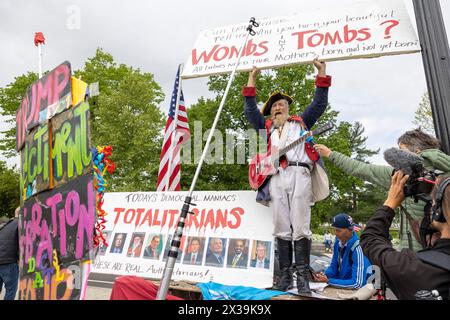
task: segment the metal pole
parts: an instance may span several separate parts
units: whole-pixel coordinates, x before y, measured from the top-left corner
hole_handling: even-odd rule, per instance
[[[419,37],[422,49],[422,56],[427,83],[433,117],[434,126],[437,138],[441,140],[443,151],[450,155],[450,51],[441,10],[439,0],[413,0],[414,9],[415,13]]]
[[[228,81],[228,83],[212,126],[206,143],[198,165],[188,194],[185,199],[181,212],[180,218],[175,231],[168,256],[163,274],[161,280],[156,299],[159,300],[165,300],[172,275],[174,266],[177,258],[186,218],[189,211],[190,205],[196,206],[191,202],[193,193],[198,178],[211,141],[227,97],[231,84],[233,80],[243,52],[245,48],[249,35],[255,35],[254,27],[258,27],[259,25],[255,20],[255,18],[251,18],[250,23],[246,30],[248,31],[243,45],[240,49],[236,63]]]

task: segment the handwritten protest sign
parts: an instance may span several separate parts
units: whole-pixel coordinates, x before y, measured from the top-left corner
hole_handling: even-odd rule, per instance
[[[316,57],[326,61],[362,58],[370,58],[388,55],[412,53],[420,51],[420,46],[406,9],[402,0],[374,0],[343,7],[337,2],[336,7],[314,12],[304,12],[291,16],[259,19],[260,26],[255,29],[256,35],[249,39],[243,51],[238,71],[250,70],[253,65],[263,69],[310,62]],[[232,71],[236,63],[239,51],[247,34],[246,28],[248,24],[242,24],[216,28],[204,31],[199,35],[183,70],[182,78],[190,78],[225,73]]]
[[[21,205],[28,198],[39,192],[50,189],[50,169],[49,152],[50,148],[49,141],[49,134],[47,125],[44,124],[31,130],[29,134],[26,137],[24,147],[21,153],[20,189],[20,193]]]
[[[24,147],[21,153],[21,174],[20,178],[21,204],[27,199],[33,195],[42,191],[48,190],[50,186],[56,187],[74,178],[88,173],[92,171],[91,160],[89,120],[89,103],[83,102],[78,105],[54,117],[50,120],[52,124],[52,148],[51,152],[52,160],[52,164],[49,159],[50,156],[49,133],[47,122],[31,130],[26,137]],[[50,176],[50,163],[52,166],[52,176]]]
[[[56,187],[79,176],[86,174],[92,171],[91,161],[92,155],[90,147],[89,112],[89,103],[83,102],[78,105],[56,116],[51,120],[53,129],[52,137],[53,181],[52,185]]]
[[[26,297],[33,295],[39,298],[48,298],[48,292],[52,291],[51,285],[59,285],[59,282],[70,283],[69,287],[75,284],[71,281],[77,280],[80,275],[71,275],[64,276],[63,270],[80,265],[81,261],[89,258],[89,251],[93,246],[93,235],[95,220],[95,197],[92,175],[86,175],[78,178],[58,188],[34,196],[27,200],[21,210],[21,218],[19,224],[19,233],[21,282],[19,295]],[[70,298],[78,298],[71,294]]]
[[[85,101],[87,84],[71,77],[71,71],[69,62],[65,62],[56,68],[30,86],[16,114],[17,134],[16,148],[20,151],[21,167],[20,173],[21,207],[19,217],[20,260],[19,267],[19,300],[73,299],[81,299],[85,293],[88,274],[89,254],[93,248],[96,213],[96,196],[92,171],[89,120],[89,105]],[[72,107],[72,101],[81,101],[78,105]]]
[[[231,285],[245,285],[263,288],[271,287],[273,279],[274,249],[272,231],[272,217],[270,209],[256,203],[254,191],[203,192],[194,193],[192,201],[198,205],[192,208],[193,215],[188,215],[180,248],[172,279],[199,282],[214,281]],[[108,212],[106,230],[108,247],[100,248],[93,265],[93,272],[106,274],[131,275],[156,279],[161,278],[174,229],[180,216],[180,209],[186,195],[185,192],[151,192],[147,193],[105,193],[104,209]]]
[[[28,89],[16,114],[16,122],[17,126],[16,139],[16,150],[18,151],[22,149],[27,131],[44,122],[50,119],[55,115],[67,109],[72,105],[71,82],[71,68],[70,63],[66,61],[32,84]]]

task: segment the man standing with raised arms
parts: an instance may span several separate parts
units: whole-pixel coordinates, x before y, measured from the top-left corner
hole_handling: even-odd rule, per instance
[[[286,291],[292,287],[292,254],[294,248],[295,258],[295,266],[297,273],[297,288],[299,293],[310,293],[309,281],[310,275],[309,265],[312,233],[310,227],[311,206],[317,201],[324,199],[329,194],[328,181],[317,153],[309,142],[303,142],[286,154],[286,160],[282,162],[278,173],[272,176],[269,181],[261,186],[258,191],[257,201],[272,206],[274,229],[274,234],[276,238],[280,265],[281,277],[276,289]],[[261,112],[256,105],[256,78],[260,71],[256,66],[250,73],[247,86],[243,88],[243,94],[245,98],[245,113],[246,117],[256,131],[262,130],[268,143],[268,153],[272,146],[281,148],[295,141],[314,125],[318,119],[324,112],[328,104],[328,89],[331,85],[331,77],[326,75],[326,64],[315,59],[314,64],[318,71],[315,96],[311,104],[299,115],[289,116],[289,106],[294,100],[286,94],[279,92],[270,95]],[[323,179],[315,179],[314,175],[321,175]]]

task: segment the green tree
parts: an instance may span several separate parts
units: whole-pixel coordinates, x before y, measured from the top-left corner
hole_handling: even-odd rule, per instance
[[[88,59],[83,68],[74,72],[75,76],[88,83],[99,82],[100,94],[90,99],[92,146],[111,145],[113,149],[112,160],[116,162],[117,168],[115,173],[110,180],[109,191],[149,191],[155,189],[159,162],[160,149],[162,141],[163,115],[157,105],[164,100],[164,94],[151,73],[142,72],[138,69],[122,64],[117,64],[111,55],[99,48],[94,56]],[[4,138],[0,143],[0,151],[7,156],[15,156],[15,114],[29,85],[38,79],[35,73],[30,72],[16,78],[4,88],[0,88],[0,114],[14,127],[3,132]]]
[[[19,195],[19,175],[15,168],[9,169],[4,161],[0,161],[0,216],[14,217],[15,209],[19,206],[20,202]]]
[[[363,126],[360,122],[356,122],[350,129],[350,147],[352,152],[352,156],[355,160],[362,161],[367,163],[367,158],[377,154],[380,150],[372,150],[367,148],[366,143],[368,137],[363,135],[365,130]]]
[[[327,215],[323,213],[319,222],[330,222],[333,216],[340,212],[345,212],[351,215],[355,221],[365,222],[382,202],[386,194],[384,190],[378,186],[366,182],[358,178],[348,175],[334,166],[326,159],[325,161],[327,170],[332,184],[331,189],[331,197],[324,201],[315,205],[315,207],[320,208],[325,207]],[[336,135],[337,139],[332,139],[322,142],[326,145],[331,146],[333,150],[344,154],[356,160],[369,163],[368,158],[378,153],[380,150],[372,150],[367,148],[366,143],[367,138],[364,134],[364,129],[361,123],[357,122],[352,125],[347,122],[340,122],[342,130]]]
[[[269,71],[265,71],[257,78],[257,102],[262,103],[272,92],[281,91],[288,93],[293,97],[294,101],[290,108],[290,114],[301,113],[312,100],[315,88],[312,65],[304,65],[300,66],[287,67]],[[248,164],[227,164],[224,154],[212,152],[211,156],[216,159],[212,164],[205,163],[196,186],[196,190],[244,190],[249,189],[248,178]],[[348,209],[352,194],[351,191],[354,184],[363,187],[363,182],[352,178],[328,163],[326,168],[331,184],[331,193],[330,197],[314,206],[312,213],[312,227],[314,228],[324,221],[329,221],[336,212]],[[373,154],[362,146],[366,139],[359,137],[363,127],[359,124],[354,127],[348,122],[337,123],[338,112],[334,110],[329,106],[318,122],[317,126],[327,122],[331,122],[336,125],[335,129],[321,136],[315,138],[316,142],[332,146],[334,149],[350,156],[354,151],[362,157]],[[244,136],[247,129],[251,128],[243,113],[243,98],[241,92],[242,88],[247,84],[248,73],[239,73],[236,77],[230,89],[226,103],[217,128],[220,132],[240,137]],[[210,129],[228,80],[228,75],[210,76],[208,84],[209,88],[217,97],[210,99],[202,98],[188,110],[189,121],[191,126],[198,120],[202,123],[202,132],[191,132],[193,140],[202,141],[201,150],[204,146],[206,138],[206,130]],[[183,164],[182,175],[182,189],[188,189],[189,185],[192,180],[197,164]],[[234,152],[233,156],[235,163],[240,152],[245,153],[245,159],[251,158],[248,147],[248,141],[244,142],[236,139],[230,145]],[[190,150],[191,160],[194,153],[194,145],[191,145]],[[217,164],[217,159],[223,163]],[[245,148],[238,149],[244,144]],[[201,134],[201,138],[195,136]],[[197,152],[198,157],[201,152]]]
[[[413,120],[413,124],[422,128],[422,129],[430,134],[435,135],[435,132],[432,112],[431,105],[428,93],[427,92],[423,94],[422,99],[420,103],[418,108],[415,113],[415,119]]]
[[[351,197],[350,206],[347,210],[353,217],[357,221],[366,221],[380,204],[385,196],[385,192],[381,187],[363,181],[363,180],[353,177],[349,177],[352,182]],[[368,149],[366,145],[367,137],[363,135],[365,130],[361,123],[356,122],[350,130],[350,145],[352,153],[351,156],[356,160],[368,163],[368,158],[378,153],[380,149],[376,150]]]
[[[350,212],[351,215],[355,221],[363,222],[367,222],[369,218],[373,215],[376,209],[383,204],[387,194],[386,190],[377,185],[365,182],[363,188],[357,193],[357,197],[358,205],[357,210]]]
[[[352,157],[356,160],[368,163],[367,158],[376,154],[380,151],[378,150],[371,150],[366,147],[366,143],[367,137],[363,135],[365,130],[360,122],[356,122],[352,127],[350,131],[350,145],[352,152]],[[368,184],[367,184],[360,179],[351,176],[352,181],[351,202],[351,206],[349,210],[353,215],[355,219],[360,214],[362,210],[367,207],[367,203],[361,202],[361,196],[364,197],[368,190],[367,189]],[[379,188],[374,186],[372,188]]]
[[[110,179],[111,185],[110,191],[149,191],[155,189],[159,164],[159,158],[162,141],[163,115],[158,106],[164,99],[164,94],[151,73],[144,73],[132,67],[116,63],[111,55],[98,48],[95,56],[88,59],[83,68],[75,72],[75,76],[88,83],[99,82],[100,95],[90,99],[91,109],[91,119],[92,141],[93,146],[106,145],[111,145],[113,150],[112,160],[116,162],[116,171]]]
[[[329,222],[336,213],[344,211],[348,208],[348,204],[350,200],[350,193],[354,180],[343,172],[331,164],[328,159],[325,159],[325,166],[330,182],[330,196],[326,199],[320,202],[316,203],[312,209],[311,222],[311,227],[314,231],[322,222]],[[351,156],[351,133],[350,135],[351,124],[347,122],[342,122],[334,129],[333,133],[323,137],[319,137],[316,142],[322,144],[329,146],[333,146],[333,149],[347,155]]]
[[[15,115],[29,86],[38,79],[38,75],[33,72],[28,72],[28,73],[17,77],[11,83],[4,87],[0,88],[0,115],[5,117],[5,121],[12,127],[0,133],[4,136],[0,141],[0,152],[7,157],[13,157],[17,155],[15,148],[16,127],[15,122],[16,122]]]
[[[316,204],[313,210],[318,215],[318,219],[312,220],[313,228],[317,227],[319,223],[326,222],[330,222],[333,216],[340,212],[345,212],[349,214],[357,221],[365,222],[382,200],[386,193],[379,187],[365,182],[358,178],[348,175],[333,165],[326,159],[325,162],[331,185],[331,196],[326,200]],[[335,134],[327,139],[319,140],[319,142],[329,146],[334,150],[360,161],[368,163],[368,158],[378,153],[380,150],[372,150],[367,148],[366,144],[367,138],[364,134],[364,128],[361,123],[357,122],[352,125],[347,122],[341,122]]]

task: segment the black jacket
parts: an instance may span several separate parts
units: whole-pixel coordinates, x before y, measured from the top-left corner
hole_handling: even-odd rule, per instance
[[[0,230],[0,265],[13,263],[17,263],[19,258],[19,249],[18,226],[18,219],[12,219],[5,224]]]
[[[373,265],[380,267],[383,276],[386,281],[388,286],[394,293],[398,299],[415,299],[414,294],[420,290],[438,290],[443,299],[448,299],[450,284],[450,272],[423,262],[416,256],[415,252],[409,249],[404,249],[400,252],[394,249],[388,239],[389,235],[389,228],[395,215],[394,210],[386,206],[381,206],[370,219],[361,235],[360,244],[363,249],[364,253],[369,259]],[[440,239],[435,243],[434,247],[428,250],[435,250],[450,255],[450,239]]]

